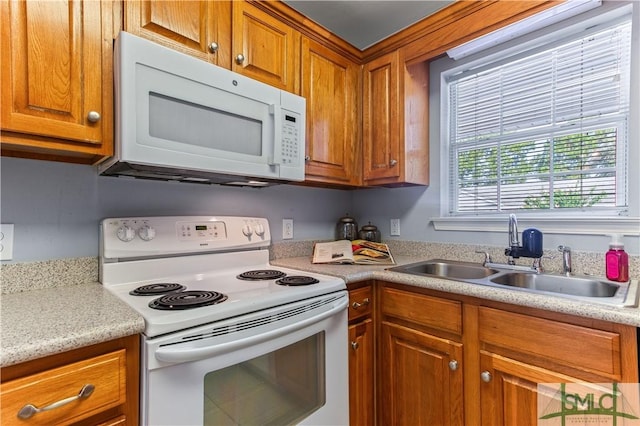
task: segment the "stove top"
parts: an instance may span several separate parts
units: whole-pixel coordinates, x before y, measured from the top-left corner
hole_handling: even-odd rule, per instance
[[[270,266],[268,247],[271,242],[267,219],[224,217],[156,217],[147,218],[105,219],[101,226],[100,279],[105,288],[136,310],[145,320],[145,335],[149,338],[326,294],[346,290],[346,285],[341,278]],[[198,307],[190,307],[191,303],[198,303]]]

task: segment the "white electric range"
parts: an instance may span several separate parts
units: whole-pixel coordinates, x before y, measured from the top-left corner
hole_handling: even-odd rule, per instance
[[[216,424],[220,422],[234,424],[344,424],[348,423],[347,342],[347,295],[345,282],[340,278],[271,266],[269,262],[270,228],[265,218],[219,216],[188,216],[184,217],[137,217],[104,219],[101,224],[100,279],[105,288],[137,311],[146,320],[142,340],[142,367],[141,424]],[[246,400],[257,386],[265,392],[258,398]],[[267,401],[279,409],[260,410]],[[249,383],[248,388],[231,391],[239,383]],[[302,375],[297,373],[301,368],[311,373]],[[182,410],[169,409],[178,403]],[[256,410],[247,410],[254,403]]]

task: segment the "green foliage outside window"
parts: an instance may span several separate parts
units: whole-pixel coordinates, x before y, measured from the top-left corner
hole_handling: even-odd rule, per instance
[[[553,141],[547,139],[521,142],[494,144],[458,151],[458,185],[473,194],[473,188],[483,188],[484,194],[490,193],[499,186],[502,192],[516,194],[521,197],[521,209],[579,208],[593,206],[607,197],[611,191],[610,182],[615,178],[617,133],[615,128],[578,133],[556,137]],[[520,194],[528,184],[532,184],[529,190],[535,192]],[[536,183],[540,184],[533,189]]]

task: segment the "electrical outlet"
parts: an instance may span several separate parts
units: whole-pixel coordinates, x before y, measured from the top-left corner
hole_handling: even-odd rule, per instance
[[[13,246],[14,224],[0,224],[0,260],[11,260],[13,257]]]
[[[390,222],[390,235],[393,236],[400,236],[400,219],[391,219]]]
[[[283,219],[282,226],[282,238],[285,239],[293,239],[293,219]]]

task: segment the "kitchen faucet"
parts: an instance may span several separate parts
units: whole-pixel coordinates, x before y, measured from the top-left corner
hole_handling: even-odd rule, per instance
[[[572,271],[571,248],[563,245],[558,245],[558,251],[562,252],[562,273],[566,275],[571,275]]]
[[[510,214],[509,217],[508,233],[509,247],[505,251],[505,255],[509,256],[508,260],[508,264],[513,265],[515,264],[514,258],[518,258],[520,256],[518,254],[520,246],[519,241],[516,214]]]
[[[538,273],[544,272],[541,262],[543,253],[542,232],[534,228],[528,228],[523,233],[522,239],[523,245],[521,246],[519,241],[516,214],[509,214],[508,240],[509,245],[505,250],[505,255],[509,257],[507,264],[493,263],[488,253],[485,253],[485,259],[483,263],[484,267],[492,267],[516,270],[521,270],[534,271]],[[521,257],[534,258],[533,265],[530,267],[516,265],[514,260]]]
[[[505,255],[509,257],[508,264],[512,265],[516,264],[514,260],[520,257],[525,257],[537,259],[542,257],[543,252],[542,241],[542,232],[534,228],[527,228],[522,234],[522,241],[523,245],[521,246],[518,238],[517,221],[515,214],[509,214],[509,226],[508,230],[509,238],[509,247],[505,249]]]

